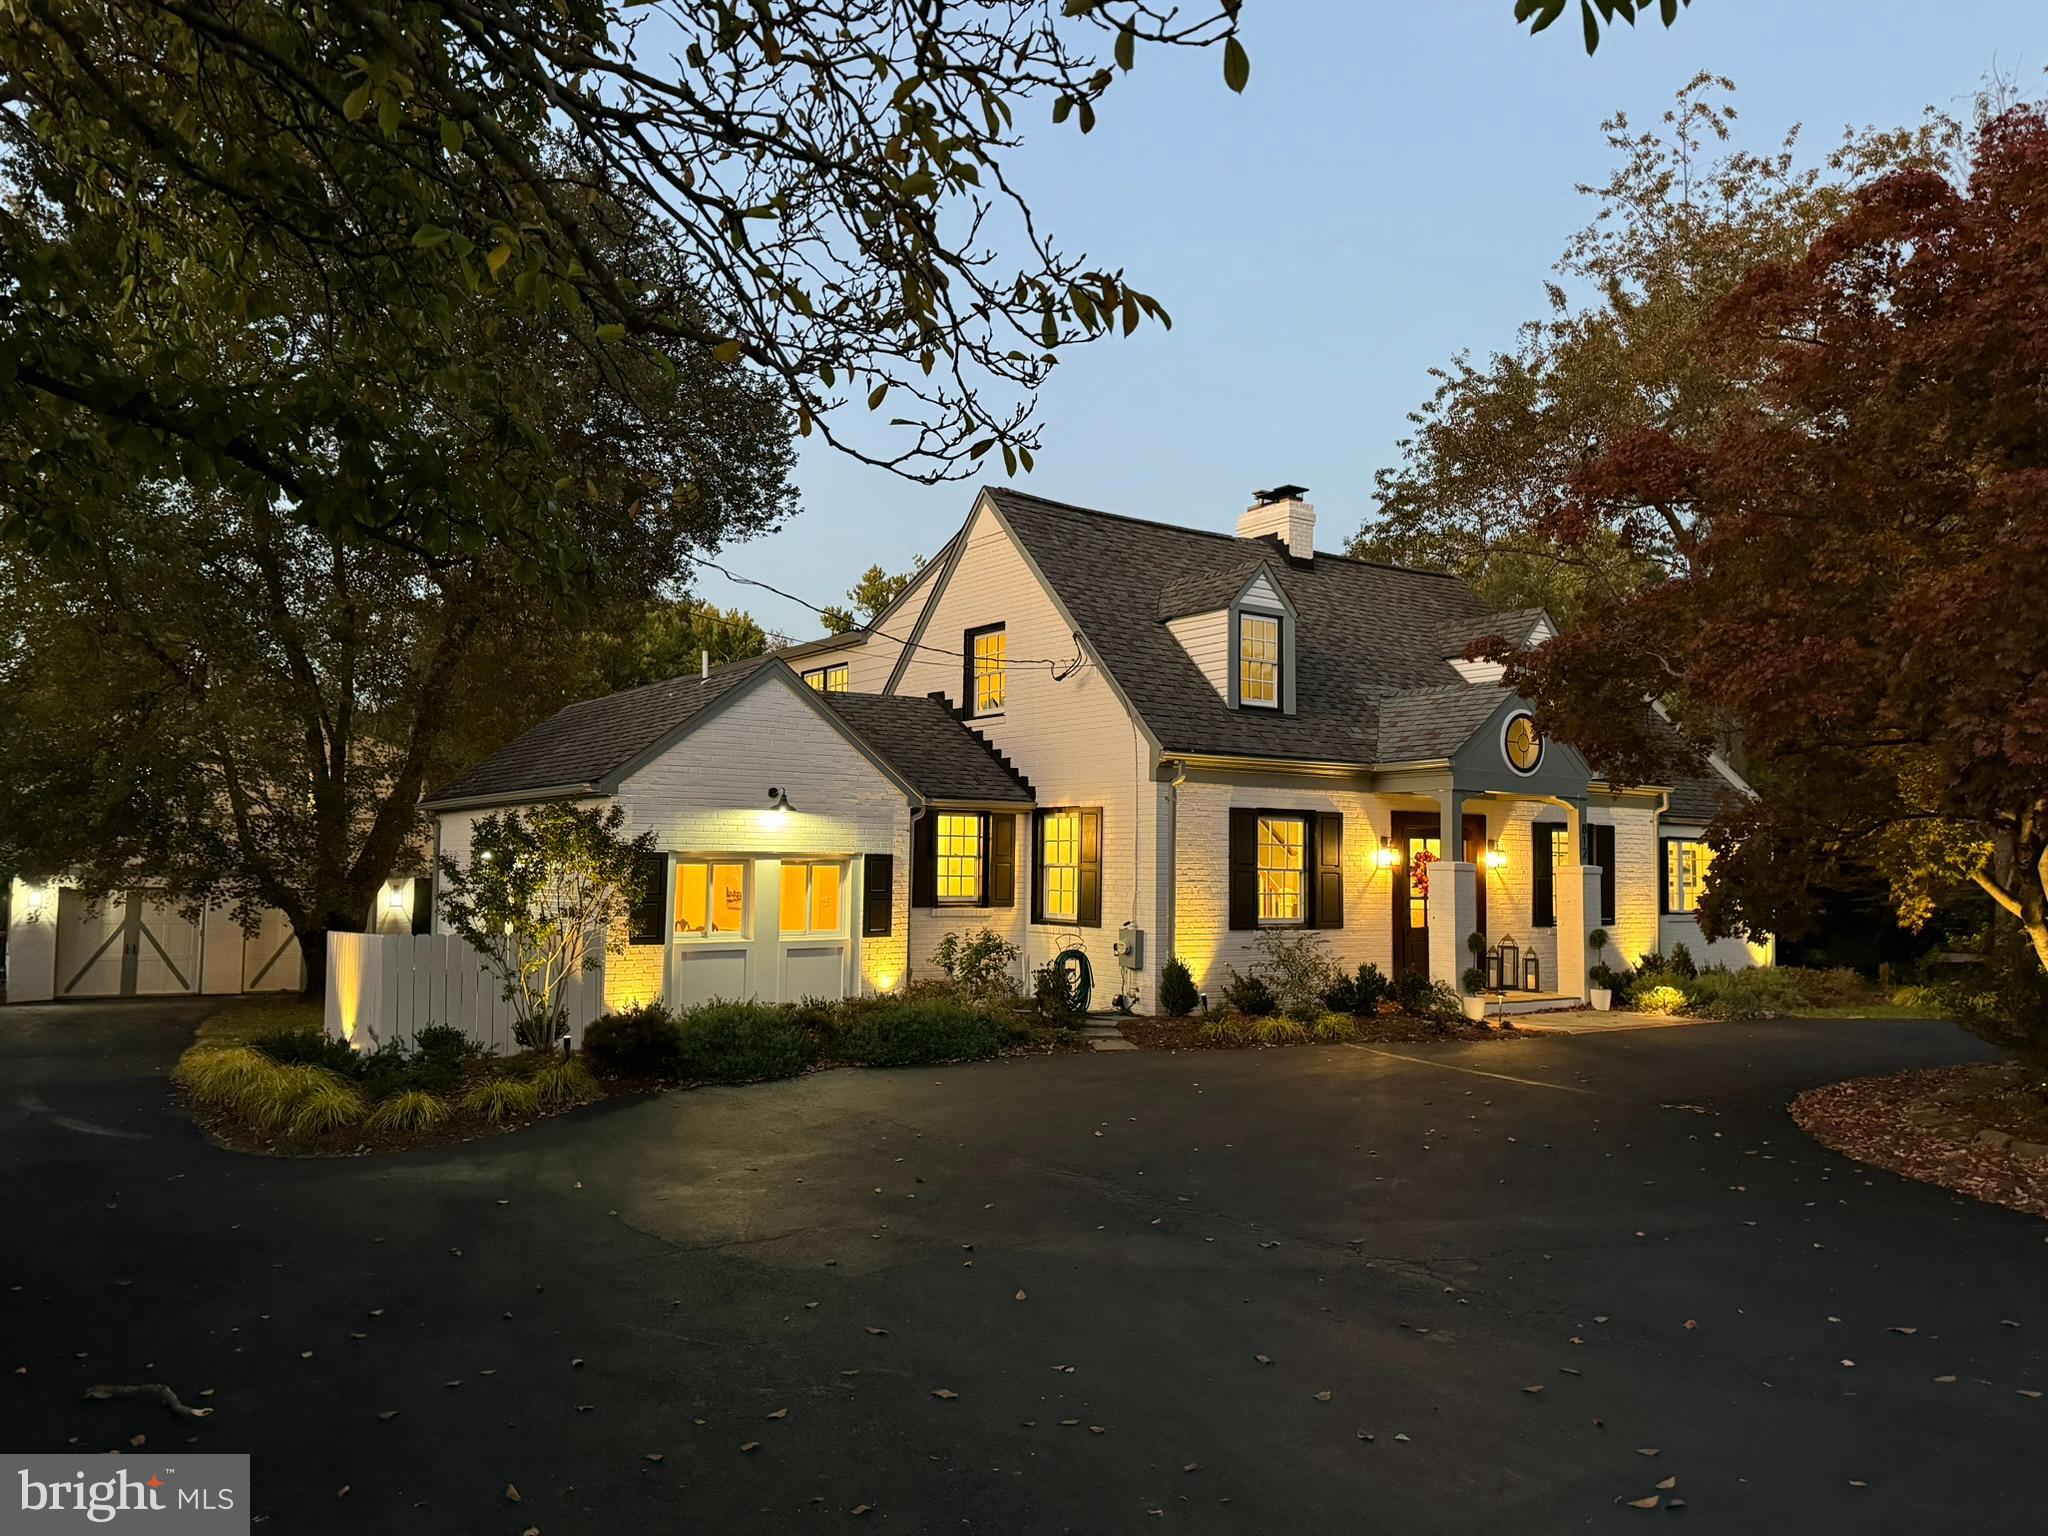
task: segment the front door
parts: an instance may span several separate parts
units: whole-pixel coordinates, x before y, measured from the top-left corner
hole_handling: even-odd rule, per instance
[[[1435,812],[1395,812],[1391,832],[1400,859],[1392,882],[1394,975],[1429,976],[1429,911],[1431,895],[1440,895],[1448,906],[1451,872],[1442,866],[1441,819]],[[1478,932],[1486,932],[1486,889],[1484,861],[1487,823],[1482,815],[1464,815],[1461,822],[1462,860],[1479,865],[1475,879],[1475,921]]]
[[[1392,883],[1393,900],[1393,964],[1396,977],[1411,974],[1427,978],[1429,974],[1428,907],[1434,876],[1441,872],[1434,867],[1442,856],[1439,817],[1434,813],[1396,812],[1393,818],[1393,837],[1399,858]]]

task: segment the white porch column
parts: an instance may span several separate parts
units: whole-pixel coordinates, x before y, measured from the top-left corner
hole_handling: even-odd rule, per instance
[[[1474,963],[1465,942],[1476,926],[1478,866],[1462,859],[1462,814],[1467,792],[1456,785],[1438,793],[1442,858],[1430,871],[1429,919],[1430,979],[1457,990],[1463,970]]]
[[[1554,874],[1553,897],[1558,953],[1556,991],[1586,999],[1588,983],[1587,971],[1595,958],[1588,949],[1585,937],[1598,922],[1601,872],[1599,867],[1574,863],[1558,867]]]

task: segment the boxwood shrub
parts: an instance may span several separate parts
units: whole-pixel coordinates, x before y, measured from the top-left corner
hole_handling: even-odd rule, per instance
[[[716,1001],[685,1011],[676,1021],[677,1054],[676,1071],[681,1077],[709,1082],[741,1082],[792,1076],[804,1070],[816,1056],[816,1043],[788,1009],[768,1005]]]
[[[989,1014],[960,1001],[933,998],[904,1001],[886,1001],[843,1009],[831,1050],[842,1060],[876,1066],[903,1066],[989,1058],[997,1054],[1001,1036],[1000,1026]]]

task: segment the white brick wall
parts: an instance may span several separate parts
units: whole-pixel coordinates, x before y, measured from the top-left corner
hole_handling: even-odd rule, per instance
[[[1606,925],[1610,938],[1606,961],[1613,966],[1633,966],[1641,954],[1656,947],[1659,941],[1657,878],[1658,835],[1656,811],[1646,807],[1595,805],[1589,809],[1589,820],[1595,824],[1609,823],[1616,827],[1616,922]]]
[[[985,508],[976,513],[954,575],[936,596],[922,642],[935,649],[915,653],[895,691],[915,696],[938,690],[959,703],[963,670],[959,652],[966,629],[1004,623],[1010,666],[1004,714],[972,722],[1034,784],[1039,808],[1100,807],[1102,811],[1102,927],[1029,926],[1029,873],[1033,866],[1028,820],[1020,826],[1016,911],[975,916],[957,909],[918,914],[912,945],[920,968],[943,932],[970,924],[1002,928],[1002,918],[1021,925],[1025,975],[1066,947],[1078,945],[1089,954],[1099,1007],[1123,985],[1112,947],[1121,923],[1134,920],[1146,931],[1145,973],[1140,981],[1141,1009],[1149,1012],[1160,964],[1157,901],[1158,786],[1152,780],[1148,748],[1107,679],[1090,663],[1059,683],[1043,660],[1070,658],[1076,649],[1070,629],[998,521]]]
[[[1232,931],[1228,925],[1228,812],[1233,806],[1340,813],[1344,816],[1345,928],[1319,930],[1334,961],[1348,972],[1367,960],[1391,975],[1392,875],[1376,866],[1379,838],[1391,830],[1390,814],[1379,797],[1343,790],[1287,789],[1189,781],[1179,787],[1175,831],[1176,865],[1176,945],[1179,957],[1188,964],[1199,989],[1208,992],[1215,1007],[1231,966],[1250,971],[1259,961],[1255,931]]]

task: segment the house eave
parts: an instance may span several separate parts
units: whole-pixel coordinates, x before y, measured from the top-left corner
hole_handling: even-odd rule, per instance
[[[608,793],[591,780],[557,785],[525,787],[468,795],[427,799],[419,803],[422,811],[437,812],[532,804],[570,798],[602,797]]]

